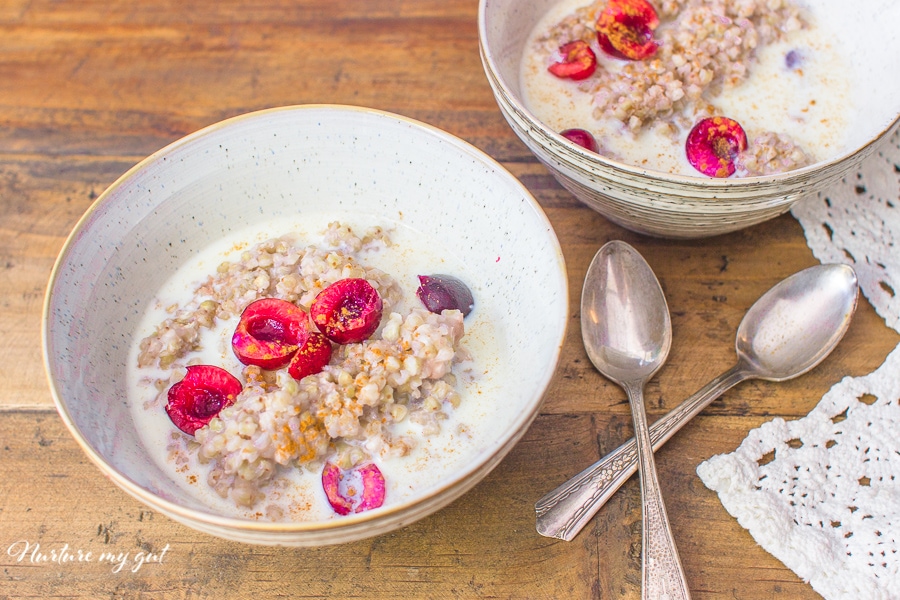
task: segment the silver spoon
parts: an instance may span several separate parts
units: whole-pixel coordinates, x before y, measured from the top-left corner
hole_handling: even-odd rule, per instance
[[[642,597],[649,600],[670,599],[690,599],[688,587],[674,541],[658,482],[643,396],[644,385],[664,363],[670,350],[672,335],[670,317],[665,297],[658,281],[647,263],[636,250],[624,242],[612,241],[604,245],[594,257],[586,275],[581,302],[581,326],[584,345],[589,358],[600,373],[624,388],[630,403],[635,427],[642,496]]]
[[[810,370],[827,357],[846,332],[857,304],[858,284],[855,272],[847,265],[829,264],[808,268],[787,278],[769,290],[752,305],[739,326],[736,340],[737,364],[717,377],[672,411],[654,423],[650,430],[653,446],[656,450],[686,423],[727,390],[745,380],[756,379],[778,382],[794,378]],[[634,440],[630,440],[613,452],[543,497],[536,503],[537,531],[543,535],[570,541],[637,469],[637,458]]]

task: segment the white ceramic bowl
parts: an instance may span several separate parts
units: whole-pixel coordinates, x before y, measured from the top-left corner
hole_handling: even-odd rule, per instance
[[[677,238],[696,238],[726,233],[768,220],[790,209],[795,201],[823,190],[858,166],[890,132],[900,118],[900,30],[900,4],[894,0],[871,0],[862,4],[821,0],[810,0],[823,22],[854,50],[847,58],[864,91],[856,95],[861,119],[852,124],[851,138],[844,153],[808,167],[771,176],[723,179],[674,175],[624,164],[584,150],[541,123],[523,103],[518,71],[527,40],[536,23],[557,0],[479,0],[479,34],[482,63],[500,110],[516,134],[564,187],[589,206],[625,228],[655,236]]]
[[[402,117],[363,108],[311,105],[268,110],[230,119],[185,137],[139,163],[106,190],[79,222],[63,247],[51,276],[44,307],[44,360],[53,396],[61,417],[85,452],[108,478],[140,501],[182,523],[217,536],[254,543],[286,545],[321,545],[355,540],[396,529],[438,510],[471,488],[501,461],[534,420],[558,361],[567,321],[567,283],[564,261],[551,224],[527,190],[502,167],[474,147],[440,130]],[[509,403],[510,408],[479,447],[472,462],[410,500],[350,516],[315,522],[261,522],[220,514],[174,483],[150,456],[129,406],[125,364],[138,321],[158,289],[187,259],[228,233],[277,217],[322,213],[372,214],[398,220],[446,248],[480,278],[469,282],[479,303],[495,308],[491,315],[506,351],[493,359],[499,381],[489,387],[484,402]]]

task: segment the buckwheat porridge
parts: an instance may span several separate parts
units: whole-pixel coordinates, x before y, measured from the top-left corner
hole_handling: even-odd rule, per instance
[[[627,164],[683,175],[740,176],[763,175],[791,170],[837,155],[846,143],[852,103],[852,76],[834,34],[817,24],[816,11],[795,0],[600,0],[589,4],[582,0],[564,0],[548,12],[531,33],[521,65],[521,84],[525,103],[538,119],[559,132],[573,128],[590,132],[596,140],[595,151]],[[714,130],[712,118],[718,127],[741,135],[728,138],[728,170],[701,166],[693,157],[689,133],[707,119],[704,134]]]
[[[219,511],[247,518],[273,520],[322,520],[405,500],[438,483],[473,458],[502,408],[481,401],[483,392],[491,393],[501,338],[482,306],[430,312],[419,295],[419,275],[448,273],[473,286],[467,269],[411,229],[390,222],[372,226],[307,217],[287,228],[283,221],[239,233],[214,245],[183,267],[163,288],[143,320],[131,354],[130,381],[134,419],[145,424],[144,444],[171,476]],[[343,338],[319,320],[325,290],[351,289],[335,316],[338,320],[360,307],[379,304],[364,333]],[[289,366],[266,362],[284,346],[292,355]],[[301,328],[299,341],[286,333],[294,326]],[[221,382],[227,392],[209,396]],[[190,411],[175,405],[187,397]],[[251,312],[266,314],[251,322]],[[364,302],[357,293],[369,290]]]

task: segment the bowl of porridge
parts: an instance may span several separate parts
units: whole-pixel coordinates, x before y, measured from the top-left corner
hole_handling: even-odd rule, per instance
[[[858,166],[897,125],[900,114],[900,79],[892,76],[900,59],[900,4],[887,0],[874,0],[864,5],[818,0],[516,0],[480,0],[479,35],[483,67],[502,113],[515,133],[566,189],[614,222],[635,231],[659,237],[696,238],[726,233],[766,221],[788,210],[797,200],[820,193]]]
[[[59,413],[81,447],[107,477],[132,496],[177,521],[219,537],[259,544],[310,546],[340,543],[382,534],[428,516],[469,490],[502,460],[535,418],[560,356],[568,310],[566,268],[554,230],[536,201],[510,173],[474,147],[440,130],[400,116],[359,107],[312,105],[272,109],[232,118],[185,137],[140,162],[107,189],[77,224],[56,260],[45,299],[43,336],[45,367]]]

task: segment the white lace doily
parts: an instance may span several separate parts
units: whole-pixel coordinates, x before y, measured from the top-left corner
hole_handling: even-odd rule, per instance
[[[900,331],[900,219],[900,128],[874,154],[864,161],[856,174],[834,185],[828,192],[798,203],[792,208],[792,214],[803,226],[807,242],[813,253],[823,263],[844,263],[853,266],[859,278],[861,290],[890,328]]]
[[[717,492],[722,503],[759,544],[796,573],[828,600],[900,599],[900,345],[876,371],[864,377],[846,378],[834,386],[805,418],[789,422],[777,418],[752,431],[734,453],[715,456],[698,466],[697,472],[705,486]],[[895,132],[888,142],[861,165],[859,172],[816,197],[797,204],[791,212],[803,227],[809,247],[822,263],[850,263],[857,273],[862,291],[888,326],[900,332],[900,248],[894,247],[900,240],[900,132]]]

